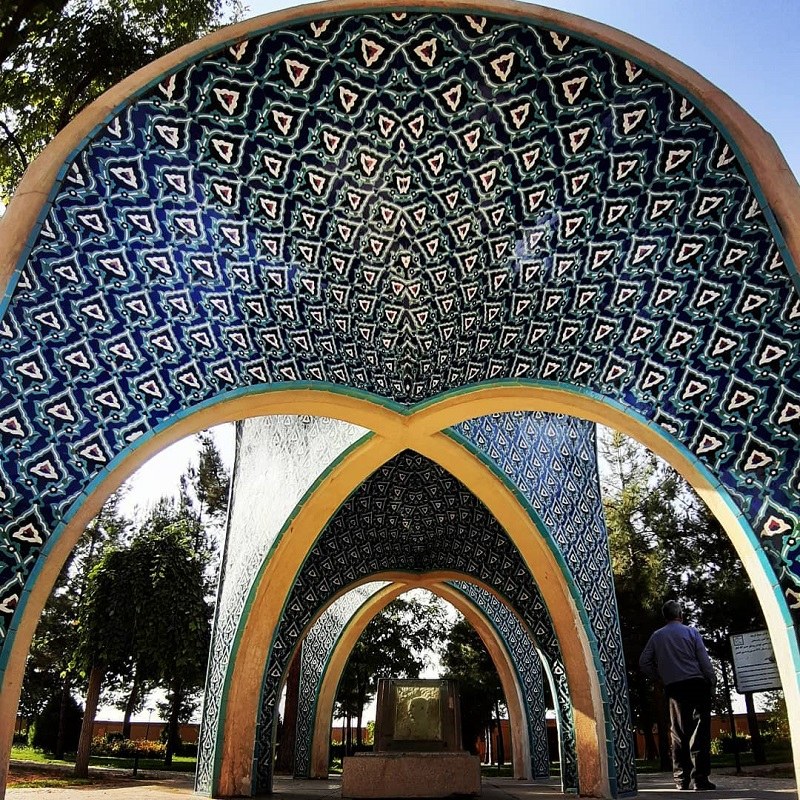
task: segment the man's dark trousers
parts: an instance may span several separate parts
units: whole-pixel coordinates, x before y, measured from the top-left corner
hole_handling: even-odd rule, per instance
[[[710,770],[710,749],[711,703],[709,682],[702,678],[694,678],[669,684],[665,688],[669,700],[673,769],[676,784],[688,785],[690,781],[702,783],[707,781]]]

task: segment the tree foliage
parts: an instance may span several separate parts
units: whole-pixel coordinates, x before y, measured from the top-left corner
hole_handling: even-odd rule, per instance
[[[675,577],[670,571],[667,554],[663,544],[676,531],[678,523],[673,503],[679,491],[678,476],[637,443],[614,431],[609,437],[600,439],[600,450],[607,468],[603,475],[603,501],[609,540],[609,545],[633,718],[639,728],[644,731],[648,757],[654,757],[656,748],[652,733],[653,723],[659,724],[661,742],[665,740],[666,731],[659,700],[638,668],[638,659],[652,631],[663,623],[660,610],[665,600],[674,595]]]
[[[493,662],[481,639],[473,627],[462,617],[455,622],[450,629],[441,660],[445,678],[458,680],[461,706],[462,742],[465,749],[475,753],[477,740],[492,724],[493,712],[501,704],[506,705],[499,677]]]
[[[204,432],[197,437],[200,446],[200,450],[197,467],[190,466],[187,473],[198,502],[200,519],[204,520],[207,515],[213,523],[217,523],[227,515],[230,480],[215,442],[210,433]]]
[[[45,705],[55,702],[61,710],[57,732],[47,732],[42,740],[53,744],[55,753],[60,757],[68,744],[63,737],[68,728],[66,717],[71,707],[71,693],[82,689],[85,677],[76,669],[75,656],[80,636],[79,624],[88,576],[107,548],[115,546],[124,538],[129,524],[120,513],[119,508],[122,492],[115,492],[108,499],[99,513],[88,525],[59,575],[54,589],[44,609],[29,653],[20,701],[20,712],[31,721],[43,712]],[[40,738],[47,721],[40,721],[37,727]]]
[[[416,678],[427,664],[425,653],[438,648],[446,632],[445,612],[442,603],[431,596],[412,595],[398,598],[373,618],[355,644],[339,683],[335,708],[336,716],[349,719],[355,717],[357,721],[357,735],[361,735],[361,722],[364,708],[374,698],[378,679],[382,677]]]
[[[172,725],[171,753],[177,743],[177,726],[197,705],[197,692],[203,683],[208,646],[215,542],[208,530],[222,527],[227,500],[228,475],[211,436],[200,435],[199,466],[187,469],[178,499],[162,498],[155,503],[136,531],[119,510],[124,489],[111,496],[98,515],[88,525],[64,567],[45,608],[31,648],[19,707],[31,722],[47,707],[59,704],[66,716],[73,694],[85,692],[95,672],[93,690],[102,685],[110,700],[125,710],[123,730],[152,687],[161,685],[170,698],[164,716]],[[58,736],[57,753],[63,753],[63,736]]]
[[[166,752],[169,760],[177,745],[175,739],[182,711],[194,689],[202,685],[210,637],[211,607],[206,599],[203,562],[193,548],[193,527],[190,521],[168,521],[165,525],[151,520],[125,549],[114,549],[106,553],[90,574],[82,613],[77,661],[85,671],[99,670],[102,677],[108,672],[138,676],[142,680],[151,680],[167,687],[171,698],[169,718],[171,735]],[[88,700],[85,728],[93,723]]]
[[[219,26],[242,16],[240,0],[68,0],[0,0],[0,199],[0,203],[6,202],[27,166],[49,140],[83,108],[108,88],[155,59]]]
[[[764,626],[763,615],[743,566],[723,529],[700,499],[675,471],[639,444],[616,432],[600,437],[600,451],[606,466],[603,476],[603,499],[634,721],[645,733],[650,758],[656,754],[651,732],[654,723],[659,725],[661,741],[667,741],[660,688],[651,686],[638,669],[638,658],[652,631],[663,624],[660,608],[668,598],[681,599],[687,622],[700,628],[712,658],[730,660],[729,635]],[[724,711],[728,698],[716,697],[717,710]]]
[[[203,432],[196,437],[200,448],[197,466],[191,464],[181,478],[181,487],[179,504],[185,516],[194,515],[196,522],[194,544],[196,551],[201,551],[208,563],[209,571],[215,571],[218,540],[222,538],[222,529],[227,517],[230,482],[231,481],[213,437],[209,432]]]

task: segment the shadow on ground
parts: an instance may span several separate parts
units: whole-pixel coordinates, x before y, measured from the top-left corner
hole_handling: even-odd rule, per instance
[[[10,800],[24,800],[28,798],[47,798],[51,800],[174,800],[179,796],[193,796],[193,777],[186,774],[148,771],[133,779],[129,771],[93,768],[89,782],[81,785],[64,785],[55,781],[73,781],[71,771],[42,765],[33,766],[27,763],[12,763],[10,781],[6,796]],[[703,796],[703,800],[799,800],[794,779],[777,776],[787,773],[778,766],[737,775],[732,769],[712,774],[717,790],[691,794]],[[485,800],[560,800],[564,798],[555,780],[522,781],[506,778],[483,777],[482,796]],[[339,800],[341,786],[339,777],[326,780],[295,780],[285,777],[276,777],[272,800]],[[645,800],[686,800],[688,793],[677,791],[668,773],[639,775],[639,796]],[[36,781],[38,785],[20,786],[20,779]]]

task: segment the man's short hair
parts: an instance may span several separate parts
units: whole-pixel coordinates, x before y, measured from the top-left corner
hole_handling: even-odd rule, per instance
[[[663,616],[666,621],[680,620],[682,617],[682,605],[676,600],[670,600],[663,604],[662,611]]]

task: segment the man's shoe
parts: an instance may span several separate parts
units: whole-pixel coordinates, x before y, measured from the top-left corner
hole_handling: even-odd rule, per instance
[[[679,790],[688,790],[692,787],[689,781],[676,781],[676,788]]]
[[[713,790],[717,788],[715,784],[706,779],[705,780],[694,781],[694,791],[700,791]]]

